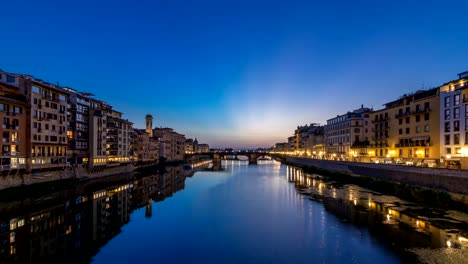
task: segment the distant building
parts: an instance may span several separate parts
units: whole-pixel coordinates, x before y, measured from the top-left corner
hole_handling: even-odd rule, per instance
[[[149,162],[154,163],[158,161],[159,157],[159,143],[157,139],[149,134],[146,129],[135,129],[136,137],[135,151],[137,159],[140,163],[145,163]]]
[[[372,109],[361,106],[361,108],[355,110],[328,120],[324,128],[325,144],[325,150],[327,158],[342,160],[354,160],[356,155],[355,151],[351,151],[351,146],[356,142],[365,141],[365,126],[369,123],[370,113]]]
[[[320,152],[322,156],[324,152],[324,127],[316,123],[311,123],[313,124],[302,126],[298,126],[295,132],[295,140],[294,142],[295,146],[295,150],[298,154],[306,156],[318,156]]]
[[[198,144],[198,152],[201,153],[205,153],[209,152],[209,145],[207,144]]]
[[[193,139],[187,139],[185,143],[185,152],[186,154],[190,154],[194,153],[194,143]]]
[[[154,128],[153,131],[153,135],[159,139],[160,143],[159,149],[160,157],[165,159],[167,161],[179,161],[184,160],[185,155],[185,143],[186,139],[185,136],[176,132],[171,128]]]
[[[289,144],[285,142],[281,143],[277,143],[272,147],[271,151],[275,153],[281,153],[288,152],[289,150]]]

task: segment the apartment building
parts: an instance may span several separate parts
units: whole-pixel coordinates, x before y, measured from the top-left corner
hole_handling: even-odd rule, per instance
[[[185,151],[185,143],[186,139],[185,136],[176,132],[171,128],[155,128],[153,131],[153,135],[159,139],[160,143],[159,149],[160,157],[165,159],[167,161],[176,161],[183,160],[185,156],[184,157]]]
[[[127,120],[122,118],[123,113],[113,109],[107,117],[107,126],[106,149],[106,154],[109,162],[131,162],[133,155],[131,147],[132,138],[131,137],[131,133],[133,130],[133,123]]]
[[[185,152],[186,154],[190,154],[194,153],[194,140],[192,139],[187,139],[185,143]]]
[[[372,161],[379,162],[416,164],[421,163],[425,163],[429,166],[435,166],[440,156],[439,141],[439,124],[440,120],[439,113],[439,88],[434,88],[427,90],[421,90],[411,94],[405,94],[397,100],[385,104],[383,109],[371,113],[372,129],[372,136],[371,147],[369,153]]]
[[[156,138],[152,137],[146,131],[146,129],[134,129],[136,135],[135,140],[136,140],[135,145],[135,153],[139,162],[153,162],[159,160],[159,143]]]
[[[67,92],[67,138],[68,140],[67,157],[68,164],[77,165],[83,164],[87,166],[90,158],[90,136],[91,138],[90,131],[90,112],[91,102],[97,101],[91,98],[92,94],[79,92],[71,88],[64,88]]]
[[[205,153],[209,152],[209,145],[207,144],[202,143],[204,144],[198,144],[198,152],[201,153]]]
[[[294,144],[294,148],[295,152],[299,155],[308,156],[316,156],[323,155],[324,151],[324,127],[316,123],[311,123],[310,125],[298,126],[294,133],[295,135]]]
[[[444,84],[440,88],[440,131],[441,161],[443,165],[448,167],[468,169],[468,71],[458,74],[458,79]]]
[[[0,171],[7,173],[13,169],[26,169],[26,160],[29,149],[28,127],[27,116],[29,109],[26,98],[20,93],[20,81],[18,77],[2,71],[0,71],[0,118],[2,125],[0,128],[0,132],[2,136],[0,159]]]
[[[23,83],[20,88],[28,103],[31,107],[27,122],[31,125],[30,130],[30,149],[27,150],[29,159],[27,162],[28,167],[27,170],[32,169],[47,169],[60,168],[66,166],[66,150],[68,142],[66,135],[67,116],[66,112],[67,106],[67,94],[65,90],[56,85],[48,83],[28,75],[20,75],[19,77]]]
[[[373,109],[365,108],[362,104],[361,108],[352,111],[327,120],[327,123],[324,128],[326,158],[341,160],[354,160],[359,157],[357,153],[354,149],[351,151],[352,146],[368,141],[366,129],[370,121],[370,114]]]

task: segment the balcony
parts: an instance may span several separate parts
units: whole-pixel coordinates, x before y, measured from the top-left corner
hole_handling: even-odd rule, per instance
[[[389,120],[389,117],[387,116],[382,117],[384,118],[377,118],[370,121],[373,123],[384,122]]]
[[[372,128],[373,133],[374,132],[378,131],[382,131],[390,129],[391,128],[387,125],[385,126],[384,126],[376,128]]]
[[[351,145],[351,149],[362,148],[368,148],[366,147],[370,146],[370,142],[368,141],[356,141]]]
[[[412,115],[424,113],[428,113],[432,110],[429,108],[426,108],[422,109],[417,109],[416,111],[412,111],[411,113]]]
[[[395,118],[400,118],[405,117],[411,115],[411,112],[402,112],[397,114],[396,113]]]
[[[407,142],[403,143],[395,144],[396,149],[397,148],[408,147],[424,147],[431,146],[433,145],[429,142]]]

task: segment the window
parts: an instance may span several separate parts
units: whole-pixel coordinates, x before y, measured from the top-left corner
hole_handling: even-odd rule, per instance
[[[421,131],[421,127],[420,126],[416,126],[416,133],[420,133]]]
[[[443,131],[447,132],[450,132],[450,122],[445,122],[445,130]]]
[[[403,119],[400,118],[399,120],[399,124],[400,126],[403,122]]]
[[[427,121],[428,121],[430,116],[429,117],[429,113],[425,113],[424,116],[424,120]]]
[[[32,92],[36,93],[40,93],[40,88],[36,86],[32,86]]]
[[[424,104],[424,108],[425,110],[429,110],[430,109],[430,105],[429,102],[425,102]]]
[[[0,104],[0,111],[9,112],[9,105],[7,104]]]
[[[455,149],[455,154],[461,154],[461,148],[459,147],[455,147],[454,151]]]
[[[457,107],[455,108],[454,109],[454,119],[456,119],[460,118],[460,109],[461,108]]]
[[[406,117],[406,124],[409,124],[410,122],[410,117]]]
[[[444,144],[446,145],[450,145],[450,135],[445,135],[445,140]]]
[[[468,145],[468,131],[466,131],[465,134],[465,145]]]
[[[6,79],[7,83],[14,83],[16,80],[17,79],[13,76],[8,75],[6,76],[7,78]]]
[[[445,97],[445,107],[450,107],[450,97]]]
[[[459,145],[460,143],[460,134],[454,134],[454,145]]]
[[[429,125],[425,125],[424,130],[424,132],[430,132],[430,126]]]
[[[445,150],[446,154],[451,154],[451,148],[446,148]]]
[[[410,128],[406,128],[406,134],[409,134],[410,132]]]
[[[445,120],[449,120],[450,118],[450,109],[446,109],[445,112]]]
[[[460,94],[456,94],[455,96],[454,94],[454,105],[459,105],[460,103]]]
[[[460,121],[456,120],[458,121],[454,121],[454,131],[460,131]]]
[[[418,103],[416,106],[416,112],[419,112],[420,110],[420,106]]]
[[[400,127],[399,132],[400,135],[403,134],[403,131]]]
[[[416,122],[420,122],[420,115],[416,115],[415,120],[416,118]]]
[[[14,106],[13,108],[13,112],[19,114],[23,113],[22,112],[22,107],[18,107]]]

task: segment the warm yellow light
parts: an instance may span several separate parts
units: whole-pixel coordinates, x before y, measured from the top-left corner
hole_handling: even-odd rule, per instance
[[[451,159],[451,155],[446,155],[446,159]]]
[[[461,148],[460,153],[463,155],[468,155],[468,148]]]
[[[354,199],[354,205],[357,205],[357,201],[358,200]]]
[[[447,241],[447,247],[451,247],[451,242],[449,241]]]
[[[391,151],[389,151],[389,155],[393,156],[394,154],[395,156],[395,151],[393,150]]]

